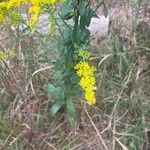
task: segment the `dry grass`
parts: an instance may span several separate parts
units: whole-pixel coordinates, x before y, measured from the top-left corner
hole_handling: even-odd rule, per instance
[[[7,48],[15,49],[17,54],[15,58],[10,58],[5,65],[2,61],[0,64],[1,69],[0,74],[0,146],[0,150],[67,150],[142,150],[150,150],[150,92],[150,34],[150,30],[149,26],[142,24],[144,26],[137,26],[135,34],[132,34],[131,30],[131,26],[128,25],[130,29],[127,29],[127,24],[119,19],[115,18],[112,22],[109,35],[98,47],[95,59],[90,60],[97,65],[98,71],[96,75],[97,77],[97,105],[92,107],[87,106],[84,102],[77,100],[75,104],[77,111],[77,122],[74,128],[70,127],[65,114],[65,109],[62,109],[54,119],[50,114],[51,101],[48,98],[46,88],[46,83],[54,81],[53,76],[54,71],[53,66],[58,55],[62,43],[57,34],[52,37],[47,36],[43,37],[40,33],[36,33],[33,35],[20,31],[12,31],[8,37],[12,37]],[[116,7],[116,5],[119,7],[118,3],[112,3],[112,6]],[[130,34],[124,34],[124,30],[128,33]],[[11,29],[7,27],[7,32]],[[110,14],[113,9],[111,6]],[[121,5],[120,9],[125,5]]]

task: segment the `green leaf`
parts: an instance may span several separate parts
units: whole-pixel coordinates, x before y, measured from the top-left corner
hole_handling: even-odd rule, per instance
[[[83,99],[84,96],[83,91],[80,87],[76,87],[71,91],[71,95],[75,97],[77,97]]]
[[[53,99],[61,99],[62,97],[63,91],[62,87],[57,87],[52,84],[48,84],[47,90],[49,99],[52,99],[54,101]]]
[[[88,7],[87,6],[86,13],[86,22],[87,28],[89,26],[91,21],[92,15],[94,13],[92,13],[90,8]]]
[[[76,25],[75,23],[73,31],[73,35],[72,38],[73,36],[73,41],[78,44],[80,41],[80,34],[81,30],[80,32],[80,27],[77,23]]]
[[[72,2],[67,0],[68,1],[64,1],[66,2],[64,3],[62,8],[61,9],[61,13],[62,17],[64,20],[68,20],[72,18],[74,14],[73,11],[73,3]]]
[[[56,82],[60,82],[66,75],[61,71],[59,70],[55,72],[54,79]]]
[[[57,101],[56,104],[55,102],[51,108],[51,115],[54,117],[56,114],[61,108],[64,104],[64,101]]]
[[[86,8],[86,4],[82,1],[80,1],[79,8],[80,15],[83,16],[85,14]]]
[[[81,34],[80,41],[84,44],[85,44],[89,41],[90,35],[90,31],[86,28],[80,32],[83,34]]]
[[[80,24],[81,30],[85,29],[86,25],[86,14],[82,16],[81,16],[80,20]]]
[[[70,45],[71,41],[71,37],[70,30],[66,29],[63,33],[63,37],[65,45]]]
[[[71,0],[72,2],[74,7],[76,7],[78,3],[77,0]],[[70,0],[69,0],[69,1],[70,1]]]
[[[91,20],[93,17],[98,18],[97,13],[96,15],[96,11],[95,13],[90,7],[87,7],[86,10],[86,26],[88,27],[90,24]]]
[[[105,3],[103,3],[103,13],[106,19],[108,16],[108,9]]]
[[[58,60],[55,64],[55,71],[62,70],[63,72],[63,67],[62,67],[65,61],[64,58],[63,54],[61,52],[61,56],[59,58],[59,62]]]
[[[66,102],[67,106],[67,115],[69,122],[71,126],[74,126],[76,121],[76,114],[74,105],[71,98],[68,98]]]

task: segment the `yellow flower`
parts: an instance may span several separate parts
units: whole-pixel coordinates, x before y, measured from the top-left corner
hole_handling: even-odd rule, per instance
[[[42,8],[42,4],[46,4],[49,5],[54,6],[57,1],[55,0],[30,0],[30,1],[32,5],[29,9],[29,13],[31,14],[31,17],[28,24],[29,24],[29,28],[33,31],[35,28],[39,20],[40,15],[43,11]],[[51,26],[50,33],[52,33],[54,31],[55,27],[55,21],[53,17],[50,17]]]
[[[30,7],[29,12],[31,15],[31,17],[29,21],[29,28],[33,31],[35,27],[39,20],[40,12],[41,14],[41,9],[39,5],[32,5],[34,6]]]
[[[3,24],[5,20],[5,16],[4,15],[0,13],[0,24]]]
[[[18,8],[22,5],[27,4],[29,2],[31,3],[31,7],[29,8],[29,12],[31,15],[31,17],[28,24],[31,29],[31,30],[35,30],[34,29],[39,20],[40,13],[41,15],[43,11],[44,6],[43,8],[43,6],[44,4],[49,5],[53,7],[56,4],[57,0],[9,0],[6,2],[0,2],[0,23],[3,23],[6,15],[9,10],[13,8]],[[50,25],[52,25],[51,30],[54,31],[55,22],[56,21],[52,20],[52,24]]]
[[[34,5],[40,5],[41,1],[39,0],[30,0],[31,4]]]
[[[87,51],[80,49],[78,55],[78,56],[82,57],[83,60],[88,60],[91,55],[91,53]]]
[[[0,2],[0,24],[3,24],[5,21],[6,13],[7,7],[7,3],[5,2]]]
[[[32,15],[28,24],[30,29],[33,31],[35,28],[35,27],[39,20],[39,15],[37,14],[33,14],[35,15]]]
[[[46,4],[51,5],[56,5],[54,4],[58,1],[56,0],[30,0],[31,4],[34,5]]]
[[[41,13],[41,9],[40,6],[36,5],[33,6],[29,8],[29,13],[32,14],[40,14]]]
[[[7,3],[5,2],[0,2],[0,10],[5,9],[7,7]]]
[[[77,75],[81,78],[80,80],[80,84],[81,88],[85,91],[85,98],[88,104],[91,105],[95,104],[96,102],[95,94],[94,89],[96,82],[94,75],[94,71],[96,71],[96,69],[93,65],[92,67],[87,63],[89,62],[82,61],[80,62],[77,64],[76,64],[75,68]]]
[[[23,4],[27,4],[27,0],[9,0],[7,4],[7,8],[8,10],[12,8],[19,7]]]
[[[90,90],[86,91],[85,95],[85,99],[86,99],[88,104],[90,105],[94,105],[96,103],[95,92],[94,94],[93,90]]]
[[[57,0],[42,0],[42,3],[45,4],[52,5],[52,6],[56,4]]]

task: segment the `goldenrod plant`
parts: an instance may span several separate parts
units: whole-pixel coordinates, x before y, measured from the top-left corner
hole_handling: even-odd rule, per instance
[[[89,63],[89,59],[91,55],[89,51],[90,33],[88,27],[93,17],[98,17],[96,13],[97,9],[102,6],[104,9],[104,15],[107,17],[108,14],[106,5],[104,0],[100,1],[95,8],[91,7],[92,0],[30,0],[10,0],[6,2],[0,2],[0,24],[4,23],[9,20],[13,26],[17,26],[20,24],[25,24],[29,28],[31,32],[34,32],[39,21],[40,14],[48,14],[51,26],[50,33],[54,32],[56,26],[57,26],[62,37],[63,41],[63,45],[60,56],[55,65],[55,73],[54,77],[55,81],[53,84],[48,84],[48,93],[49,97],[53,104],[51,111],[52,115],[54,115],[65,105],[67,109],[67,115],[70,123],[73,124],[75,123],[75,110],[73,102],[74,97],[79,97],[86,100],[87,104],[91,105],[96,104],[96,97],[95,93],[96,85],[96,80],[94,74],[96,72],[96,68]],[[21,8],[21,6],[27,6],[30,17],[28,21],[24,20],[18,12],[17,9]],[[63,27],[58,25],[57,21],[58,17],[63,23]],[[56,5],[61,7],[58,10],[56,7]],[[71,20],[71,24],[67,23]]]

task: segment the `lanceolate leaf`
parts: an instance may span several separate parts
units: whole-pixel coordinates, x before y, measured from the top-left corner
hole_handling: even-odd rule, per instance
[[[82,1],[80,1],[79,8],[80,15],[83,16],[85,14],[86,6],[84,2]]]
[[[105,3],[103,3],[103,12],[106,19],[108,16],[108,11],[107,7]]]
[[[62,98],[63,88],[58,86],[57,87],[52,84],[48,84],[48,89],[47,87],[48,95],[50,100],[54,101],[54,99],[58,99]]]
[[[74,14],[73,9],[73,5],[72,1],[67,1],[69,0],[65,1],[65,2],[61,10],[61,14],[63,19],[66,20],[71,19],[72,18]]]
[[[66,102],[67,106],[67,116],[69,121],[72,127],[73,126],[75,125],[76,118],[76,114],[74,105],[72,101],[72,98],[68,98]]]
[[[55,115],[60,109],[64,104],[64,101],[60,101],[62,100],[58,101],[54,104],[53,105],[51,109],[51,115],[54,116],[55,116]]]
[[[77,23],[76,25],[75,23],[73,31],[73,35],[72,38],[73,36],[73,41],[78,44],[79,44],[80,40],[80,36],[81,32],[80,27]]]

